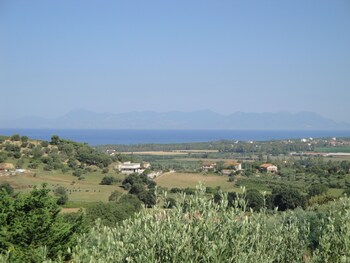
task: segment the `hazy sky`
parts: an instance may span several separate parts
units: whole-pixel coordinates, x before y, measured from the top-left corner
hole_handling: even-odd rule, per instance
[[[0,119],[13,118],[30,115],[46,117],[55,117],[76,109],[85,109],[98,112],[121,112],[151,110],[160,112],[176,110],[187,111],[207,109],[226,114],[241,111],[247,112],[312,111],[337,120],[350,122],[350,0],[300,0],[280,1],[258,0],[254,1],[216,0],[209,1],[201,0],[146,0],[103,1],[73,0],[48,1],[24,0],[0,0]]]

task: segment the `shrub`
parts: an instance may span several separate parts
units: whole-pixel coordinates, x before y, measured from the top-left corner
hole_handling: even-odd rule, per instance
[[[128,194],[124,195],[117,201],[106,203],[98,203],[86,209],[86,213],[88,221],[92,226],[98,218],[101,224],[107,226],[114,226],[118,223],[120,223],[124,220],[132,216],[141,209],[141,201],[136,197]]]
[[[265,212],[253,213],[248,216],[245,210],[236,206],[227,210],[227,197],[223,196],[221,203],[216,204],[205,197],[205,189],[200,187],[194,196],[180,197],[176,209],[165,209],[161,207],[156,207],[152,210],[144,209],[133,218],[125,220],[122,224],[107,228],[98,223],[90,232],[79,239],[78,244],[73,250],[73,262],[80,262],[212,262],[301,262],[307,247],[308,224],[300,224],[294,212],[266,214]],[[241,202],[241,207],[245,207],[242,200],[238,199],[237,202]]]
[[[112,176],[104,176],[101,181],[100,184],[103,185],[111,185],[115,183],[116,181],[114,177]]]
[[[246,196],[247,206],[255,211],[258,211],[264,207],[264,198],[263,196],[258,190],[254,189],[249,189],[248,191],[247,189]]]
[[[8,183],[6,182],[2,183],[0,185],[0,191],[2,191],[2,190],[6,191],[7,194],[12,195],[13,195],[14,191],[13,187]]]
[[[59,199],[57,199],[57,203],[58,205],[62,205],[66,204],[68,200],[68,196],[67,192],[65,188],[61,186],[60,186],[54,190],[54,192],[55,196]]]
[[[120,197],[121,199],[122,193],[119,191],[115,191],[117,190],[113,191],[110,195],[108,199],[108,201],[119,201]]]
[[[12,141],[20,141],[21,138],[19,134],[15,134],[11,136],[10,139]]]
[[[288,209],[294,209],[298,207],[302,207],[303,209],[306,205],[306,198],[297,190],[293,188],[287,187],[280,187],[273,189],[271,199],[273,206],[274,207],[278,207],[279,211],[284,211]]]
[[[7,254],[7,258],[8,262],[41,262],[46,258],[56,258],[59,256],[68,259],[69,255],[68,250],[69,246],[74,246],[76,235],[80,232],[82,220],[81,216],[72,222],[65,223],[59,213],[60,209],[56,202],[55,198],[49,194],[50,190],[46,189],[44,185],[44,189],[35,189],[28,194],[20,194],[13,197],[9,195],[4,191],[0,191],[0,206],[1,212],[0,223],[1,227],[0,232],[0,254]]]
[[[49,143],[48,141],[43,141],[40,143],[42,147],[48,147]]]

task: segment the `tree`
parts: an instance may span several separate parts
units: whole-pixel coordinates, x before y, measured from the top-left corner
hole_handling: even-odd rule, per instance
[[[7,154],[3,152],[0,152],[0,163],[5,162],[7,158]]]
[[[259,211],[260,209],[264,207],[264,198],[263,196],[258,190],[254,189],[249,189],[248,191],[247,189],[246,195],[247,207],[251,208],[255,211]]]
[[[323,194],[327,192],[328,191],[328,187],[322,184],[314,184],[309,187],[308,194],[310,197]]]
[[[146,207],[150,208],[154,206],[156,203],[156,196],[154,190],[147,190],[149,191],[144,191],[139,193],[138,196],[139,199],[144,203]]]
[[[35,146],[31,151],[31,155],[32,155],[34,159],[39,159],[43,156],[43,152],[41,147],[39,146]]]
[[[62,186],[60,186],[54,190],[54,193],[57,198],[58,196],[57,203],[59,205],[63,205],[67,203],[68,199],[68,195],[65,188]]]
[[[59,136],[55,135],[52,135],[50,144],[53,145],[58,145],[60,143],[60,139]]]
[[[49,143],[48,141],[42,141],[41,144],[42,147],[48,147]]]
[[[74,222],[65,223],[59,213],[61,208],[56,204],[56,199],[48,193],[50,192],[44,184],[42,189],[33,189],[29,194],[21,193],[13,197],[4,191],[0,191],[0,209],[1,213],[0,220],[0,253],[9,253],[9,262],[43,262],[42,254],[44,245],[47,251],[47,256],[52,259],[61,254],[64,258],[68,259],[68,248],[74,246],[76,241],[76,237],[81,231],[83,216],[79,216]]]
[[[114,191],[110,194],[110,195],[108,199],[108,201],[119,201],[120,197],[121,199],[122,193],[116,190]]]
[[[138,195],[143,192],[145,191],[145,187],[141,184],[137,183],[138,184],[134,184],[131,188],[129,192],[131,194]]]
[[[11,136],[10,140],[13,141],[20,141],[20,137],[21,138],[19,134],[15,134]]]
[[[27,136],[23,136],[20,138],[22,143],[24,143],[28,142],[29,138]]]
[[[104,176],[101,181],[100,184],[103,185],[113,185],[111,184],[115,183],[116,179],[114,177],[110,176]]]
[[[113,226],[132,216],[137,212],[141,210],[142,207],[141,202],[137,197],[129,194],[127,194],[120,197],[119,201],[104,203],[101,202],[91,206],[86,210],[87,218],[92,226],[96,220],[100,219],[102,224],[108,226]]]
[[[298,190],[288,187],[281,187],[273,189],[271,199],[273,206],[278,207],[279,211],[284,211],[288,209],[294,209],[298,207],[300,207],[304,208],[306,204],[306,199]]]
[[[2,190],[6,191],[7,194],[12,195],[13,195],[14,191],[13,187],[8,183],[6,182],[2,183],[0,185],[0,193]]]
[[[84,170],[80,168],[77,168],[77,169],[73,171],[72,175],[78,177],[80,177],[82,174],[83,176]]]

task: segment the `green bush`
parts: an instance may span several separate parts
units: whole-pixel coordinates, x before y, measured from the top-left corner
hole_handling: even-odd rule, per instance
[[[308,228],[308,224],[298,224],[297,218],[294,212],[266,214],[265,212],[248,214],[244,209],[244,201],[238,198],[233,208],[227,210],[227,201],[216,204],[205,196],[205,188],[199,188],[195,195],[179,198],[176,208],[164,210],[161,206],[151,210],[147,209],[142,210],[135,218],[126,220],[120,225],[112,227],[107,227],[97,224],[88,234],[81,236],[77,245],[73,250],[73,262],[79,262],[265,262],[301,262],[303,256],[306,252]],[[225,196],[222,200],[228,200]]]
[[[108,203],[98,203],[87,208],[86,212],[87,220],[92,226],[96,220],[99,219],[101,224],[108,226],[113,226],[132,216],[141,209],[141,201],[135,196],[128,194],[121,196],[117,201],[112,201]]]
[[[101,181],[100,184],[103,185],[111,185],[115,183],[116,181],[116,179],[112,176],[104,176]]]
[[[45,187],[41,189],[34,189],[28,194],[19,194],[15,196],[11,196],[5,191],[0,191],[0,209],[1,213],[0,220],[0,254],[7,255],[2,258],[3,262],[42,262],[44,258],[56,258],[60,256],[67,258],[69,257],[68,248],[75,244],[75,239],[80,230],[82,219],[81,215],[73,222],[65,223],[59,213],[60,209],[56,203],[56,199],[49,194],[50,190],[46,189]]]

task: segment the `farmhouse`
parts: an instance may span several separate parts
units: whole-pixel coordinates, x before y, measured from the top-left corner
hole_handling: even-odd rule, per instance
[[[227,161],[225,162],[224,162],[222,167],[221,174],[226,175],[230,175],[242,170],[242,168],[241,163],[240,163],[233,161]]]
[[[274,165],[269,163],[265,163],[260,165],[260,170],[263,171],[272,173],[276,173],[278,170],[277,166]]]
[[[116,169],[122,173],[126,174],[137,173],[141,174],[142,173],[146,170],[144,169],[150,168],[150,164],[146,162],[141,163],[137,163],[125,162],[116,166]]]
[[[214,170],[216,167],[216,162],[211,162],[205,161],[207,162],[203,162],[202,166],[202,170],[206,172]]]
[[[242,166],[241,163],[240,163],[233,161],[228,161],[224,162],[224,165],[223,165],[225,169],[233,170],[238,171],[242,170]]]

